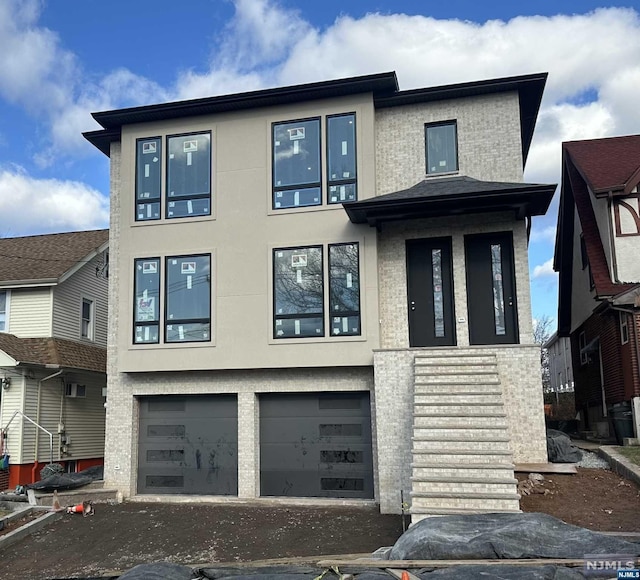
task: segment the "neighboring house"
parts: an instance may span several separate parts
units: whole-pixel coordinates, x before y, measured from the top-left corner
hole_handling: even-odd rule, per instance
[[[38,480],[40,468],[52,461],[62,463],[69,472],[103,463],[104,447],[108,279],[108,229],[0,239],[0,382],[0,427],[4,436],[3,450],[10,455],[10,487]]]
[[[556,332],[543,344],[543,348],[547,349],[549,369],[549,383],[548,392],[560,393],[565,392],[573,392],[574,388],[573,372],[572,367],[570,338],[561,336]]]
[[[570,336],[575,386],[576,408],[580,415],[582,428],[604,435],[613,435],[611,427],[615,427],[618,438],[638,436],[640,424],[640,383],[638,362],[640,319],[640,200],[640,135],[563,143],[563,170],[554,267],[559,273],[559,335]]]
[[[518,510],[513,462],[546,462],[539,345],[533,344],[527,250],[530,216],[545,213],[556,186],[521,183],[546,76],[542,74],[399,92],[394,72],[93,114],[104,129],[84,135],[111,159],[111,247],[107,431],[104,478],[126,496],[152,494],[230,495],[245,498],[272,496],[374,499],[384,513],[399,513],[408,502],[415,517],[455,510]]]

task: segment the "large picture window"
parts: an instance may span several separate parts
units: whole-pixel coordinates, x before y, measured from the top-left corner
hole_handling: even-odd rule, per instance
[[[454,172],[458,170],[457,127],[455,121],[445,122],[425,125],[426,159],[426,171],[427,175]]]
[[[327,245],[328,263],[326,272],[323,258],[325,247],[319,246],[275,249],[273,253],[274,307],[274,339],[298,338],[324,337],[326,325],[325,316],[328,316],[330,336],[356,336],[361,334],[360,307],[359,247],[357,243]],[[328,292],[328,312],[325,312],[325,292]]]
[[[320,119],[315,119],[273,124],[273,190],[274,194],[273,205],[274,209],[321,205]]]
[[[152,137],[137,139],[136,145],[135,192],[135,221],[160,220],[163,216],[161,212],[163,194],[165,199],[164,217],[168,219],[211,215],[211,132],[170,136],[166,138],[166,151],[163,149],[163,137]],[[162,158],[166,155],[166,179],[163,181]]]
[[[211,334],[211,321],[210,317],[211,305],[211,286],[210,255],[201,255],[199,256],[172,257],[166,258],[166,276],[165,293],[166,299],[165,342],[180,342],[209,341]]]
[[[200,255],[167,257],[163,263],[160,258],[143,258],[134,260],[134,344],[160,344],[161,310],[161,297],[164,305],[164,343],[198,342],[211,341],[211,255]],[[164,297],[160,295],[162,275],[161,268],[164,264]]]
[[[324,117],[276,123],[272,125],[273,179],[273,195],[272,206],[275,210],[314,206],[323,205],[323,184],[327,187],[326,204],[336,204],[357,200],[356,116],[354,112]],[[322,142],[326,139],[326,164],[322,159]],[[324,121],[325,133],[321,133]]]
[[[166,217],[171,218],[210,215],[211,181],[211,137],[210,133],[193,134],[168,137],[167,186],[167,202]]]

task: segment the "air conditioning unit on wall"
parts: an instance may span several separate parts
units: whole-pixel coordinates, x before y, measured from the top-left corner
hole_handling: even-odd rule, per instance
[[[67,383],[65,386],[65,396],[71,398],[84,398],[86,395],[86,386],[75,383]]]

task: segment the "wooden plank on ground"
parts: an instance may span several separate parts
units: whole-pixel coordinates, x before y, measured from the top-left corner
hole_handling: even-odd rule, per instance
[[[490,559],[468,560],[382,560],[368,559],[346,560],[323,560],[316,563],[319,568],[329,568],[333,566],[349,566],[367,568],[388,568],[405,570],[412,568],[444,568],[465,565],[476,565],[493,566],[498,565],[531,566],[551,565],[573,567],[582,567],[585,563],[585,559],[560,559],[546,558],[532,559]],[[640,566],[640,558],[635,558],[634,566]]]
[[[398,580],[402,580],[403,573],[407,573],[409,580],[422,580],[418,577],[407,570],[402,570],[389,568],[385,568],[385,571],[392,576],[398,579]]]
[[[533,473],[569,474],[573,474],[577,473],[576,465],[572,463],[517,463],[516,462],[514,472]]]

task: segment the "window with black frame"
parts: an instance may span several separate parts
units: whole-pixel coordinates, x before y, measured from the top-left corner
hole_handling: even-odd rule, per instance
[[[426,173],[430,175],[453,172],[458,171],[457,127],[457,123],[454,120],[445,122],[429,124],[425,125]]]
[[[168,147],[166,196],[167,200],[166,218],[175,218],[211,215],[211,134],[207,132],[194,134],[172,136],[167,138]]]
[[[353,336],[361,334],[360,315],[359,255],[359,245],[355,243],[335,244],[329,245],[329,299],[331,336]]]
[[[161,186],[161,137],[140,139],[136,140],[136,208],[135,217],[136,221],[160,220]]]
[[[355,114],[347,114],[327,117],[327,168],[328,204],[357,200],[356,145],[356,137]]]
[[[166,258],[165,283],[165,343],[207,341],[211,341],[211,255],[202,255],[171,257]]]
[[[321,205],[322,201],[321,184],[320,119],[312,119],[281,123],[274,123],[272,128],[273,174],[273,209],[279,209]]]
[[[143,258],[134,260],[134,295],[135,299],[134,308],[134,344],[151,344],[159,342],[159,303],[160,281],[160,258]]]
[[[324,317],[323,268],[323,251],[321,246],[287,248],[273,250],[274,308],[274,338],[299,338],[324,336]]]

